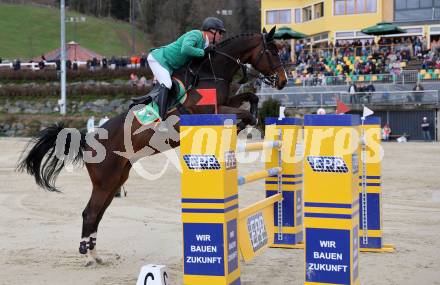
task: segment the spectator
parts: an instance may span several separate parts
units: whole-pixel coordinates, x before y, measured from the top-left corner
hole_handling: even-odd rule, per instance
[[[104,57],[103,59],[102,57],[101,64],[102,62],[102,67],[103,69],[107,69],[108,65],[107,59]]]
[[[365,95],[366,89],[366,87],[363,82],[360,82],[358,86],[357,87],[357,94],[358,92],[357,96],[358,104]]]
[[[428,49],[428,44],[427,40],[425,36],[423,36],[421,41],[422,43],[422,53]]]
[[[413,89],[414,92],[413,93],[414,101],[416,102],[420,102],[422,101],[423,93],[424,89],[420,82],[417,82]],[[412,97],[411,100],[409,101],[412,101]]]
[[[356,86],[353,81],[349,88],[348,92],[350,95],[350,104],[357,103],[357,101],[356,94],[357,90]]]
[[[67,69],[71,69],[72,68],[72,64],[71,60],[67,60],[66,63],[66,67]]]
[[[78,62],[75,60],[74,59],[72,67],[74,71],[75,70],[78,70]]]
[[[366,85],[367,98],[367,102],[370,104],[372,100],[373,93],[376,92],[375,86],[374,86],[371,81],[367,87]]]
[[[287,50],[286,46],[283,46],[281,51],[280,52],[280,59],[282,63],[288,63],[290,61],[290,57]]]
[[[41,60],[38,64],[39,69],[42,70],[45,68],[45,61]]]
[[[21,69],[21,63],[20,59],[16,59],[13,65],[13,70],[17,70],[16,71]]]
[[[303,49],[303,46],[302,41],[297,41],[295,47],[295,51],[296,59],[297,61]]]
[[[428,120],[427,121],[427,117],[423,117],[421,125],[423,137],[425,141],[431,141],[430,126],[430,124]]]
[[[146,67],[147,57],[145,54],[146,53],[143,53],[140,59],[140,66],[141,68],[145,68]]]
[[[391,128],[390,128],[388,123],[386,123],[383,128],[382,131],[382,138],[384,141],[388,141],[389,140],[389,136],[391,133]]]
[[[98,67],[99,63],[96,57],[95,57],[91,60],[90,65],[90,69],[93,71]]]
[[[112,56],[110,60],[110,69],[114,69],[112,70],[116,69],[117,61],[115,57],[116,56]]]

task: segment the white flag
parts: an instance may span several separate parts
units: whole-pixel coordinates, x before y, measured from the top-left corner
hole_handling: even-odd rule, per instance
[[[282,106],[280,106],[279,109],[279,116],[278,120],[283,120],[281,119],[285,118],[285,112],[284,114],[286,107]]]
[[[362,119],[365,120],[365,118],[375,113],[370,109],[368,107],[364,106],[363,111],[363,115]]]

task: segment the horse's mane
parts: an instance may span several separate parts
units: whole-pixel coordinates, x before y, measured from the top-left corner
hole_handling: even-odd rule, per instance
[[[248,37],[254,37],[260,34],[252,33],[241,33],[243,34],[236,35],[228,38],[216,44],[216,47],[219,48],[223,48],[227,46],[234,41],[241,38]]]

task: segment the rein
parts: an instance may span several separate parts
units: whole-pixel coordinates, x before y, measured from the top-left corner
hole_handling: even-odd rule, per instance
[[[187,71],[185,75],[185,83],[187,80],[187,75],[188,71],[193,75],[195,79],[188,89],[189,90],[196,85],[198,81],[203,80],[212,80],[217,81],[226,79],[216,76],[212,59],[211,54],[208,54],[208,57],[204,59],[196,71],[194,72],[191,68],[192,60],[188,65]],[[256,61],[255,66],[259,64],[263,58],[266,58],[270,66],[271,70],[275,70],[280,67],[283,67],[283,64],[275,65],[272,60],[270,55],[271,51],[268,47],[268,44],[266,40],[265,34],[262,33],[262,48],[260,52]],[[241,62],[240,58],[235,58],[228,54],[222,51],[214,50],[214,53],[220,55],[233,62],[237,64],[242,70],[243,74],[243,78],[247,78],[247,68],[245,64]],[[264,83],[268,85],[275,86],[279,76],[275,73],[270,75],[264,75],[260,73],[259,77]],[[200,71],[205,65],[209,60],[210,68],[211,66],[212,77],[199,78]]]

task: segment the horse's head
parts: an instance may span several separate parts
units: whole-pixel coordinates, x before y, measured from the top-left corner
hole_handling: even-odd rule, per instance
[[[261,37],[260,43],[253,51],[249,63],[257,70],[264,75],[263,80],[268,84],[277,87],[277,89],[283,89],[287,82],[287,78],[286,73],[282,64],[278,53],[278,49],[275,43],[274,39],[274,35],[276,27],[273,27],[268,34],[264,27]]]

